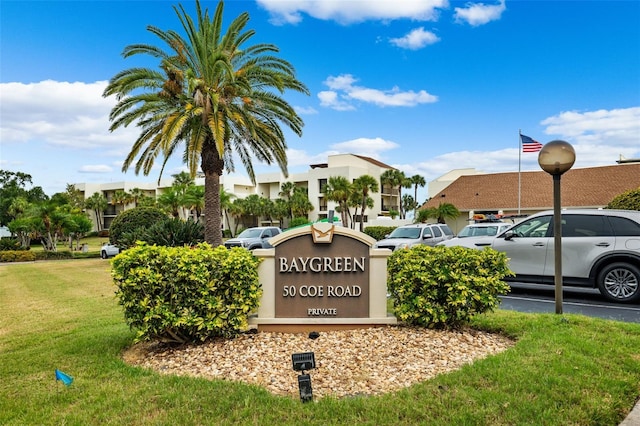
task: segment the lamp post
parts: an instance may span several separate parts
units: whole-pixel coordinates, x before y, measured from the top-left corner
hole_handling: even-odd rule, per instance
[[[563,314],[563,307],[562,309],[563,298],[561,236],[562,236],[561,213],[560,180],[561,176],[572,167],[575,161],[575,151],[571,144],[562,140],[554,140],[544,145],[539,153],[538,162],[541,168],[546,172],[552,175],[553,179],[553,187],[554,223],[553,228],[554,232],[555,280],[555,314]]]

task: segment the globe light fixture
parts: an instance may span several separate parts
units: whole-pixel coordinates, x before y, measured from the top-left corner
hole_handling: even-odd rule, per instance
[[[562,253],[561,239],[562,235],[561,208],[561,190],[560,181],[561,175],[568,171],[572,167],[575,162],[575,151],[571,144],[562,140],[554,140],[544,145],[539,153],[538,162],[542,170],[552,175],[553,179],[553,192],[554,220],[553,224],[554,242],[554,254],[555,268],[554,272],[555,294],[555,310],[556,314],[563,314],[563,306]]]

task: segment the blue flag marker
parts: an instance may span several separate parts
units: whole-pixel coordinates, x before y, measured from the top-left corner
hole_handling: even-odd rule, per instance
[[[73,378],[57,369],[55,371],[55,377],[57,382],[59,380],[63,382],[65,386],[69,386],[73,382]]]

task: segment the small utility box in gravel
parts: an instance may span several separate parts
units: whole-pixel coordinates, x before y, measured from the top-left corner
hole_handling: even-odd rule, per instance
[[[391,254],[390,250],[373,248],[376,241],[364,233],[330,223],[317,223],[307,226],[293,229],[278,235],[269,240],[273,248],[253,250],[254,255],[263,259],[259,267],[260,282],[263,288],[263,295],[257,315],[250,318],[250,324],[257,326],[259,331],[303,332],[360,328],[396,324],[396,318],[387,314],[387,258]]]

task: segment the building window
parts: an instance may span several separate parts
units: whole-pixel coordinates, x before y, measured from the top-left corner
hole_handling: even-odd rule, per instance
[[[355,223],[359,223],[361,215],[354,215],[354,219],[353,219]],[[368,215],[364,215],[364,223],[368,223]]]
[[[318,200],[319,211],[327,211],[327,203],[324,197],[319,197]]]
[[[326,189],[327,183],[327,179],[318,179],[319,191],[320,193],[324,193]]]

